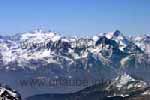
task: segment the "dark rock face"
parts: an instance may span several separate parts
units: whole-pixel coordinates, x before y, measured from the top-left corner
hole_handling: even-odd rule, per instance
[[[21,97],[20,93],[19,93],[16,91],[12,89],[8,86],[2,86],[1,84],[0,89],[0,100],[22,100]]]

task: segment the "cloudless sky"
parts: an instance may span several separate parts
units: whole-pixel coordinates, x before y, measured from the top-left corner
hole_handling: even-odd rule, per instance
[[[117,29],[126,34],[139,34],[150,33],[150,0],[0,0],[0,35],[8,34],[12,34],[21,32],[25,32],[38,28],[42,28],[46,30],[50,29],[50,30],[61,33],[61,34],[66,35],[83,35],[81,36],[96,34],[100,32],[107,32],[114,31]]]

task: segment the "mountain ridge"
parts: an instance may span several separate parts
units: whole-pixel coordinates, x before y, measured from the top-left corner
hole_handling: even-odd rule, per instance
[[[16,87],[19,85],[12,85],[12,80],[16,84],[16,80],[20,80],[39,79],[42,77],[45,79],[58,79],[87,80],[111,80],[115,78],[123,73],[125,73],[133,78],[146,82],[149,82],[150,78],[149,79],[150,72],[149,74],[150,66],[150,35],[138,36],[132,37],[124,36],[118,29],[114,32],[104,33],[89,38],[71,37],[64,37],[59,34],[51,32],[44,32],[39,30],[39,31],[23,33],[5,37],[1,36],[0,39],[0,80],[9,85],[13,87],[19,91],[21,91],[21,94],[27,94],[23,97],[34,95],[38,93],[38,90],[33,92],[29,92],[25,89],[20,88]],[[48,91],[48,89],[43,89],[43,91]]]

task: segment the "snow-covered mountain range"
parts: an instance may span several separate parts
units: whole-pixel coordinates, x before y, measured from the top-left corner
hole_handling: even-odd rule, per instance
[[[85,38],[71,37],[69,38],[60,36],[59,34],[51,32],[43,32],[41,30],[37,31],[28,33],[17,34],[13,36],[6,36],[8,37],[1,36],[0,39],[0,58],[1,64],[5,66],[5,68],[11,70],[15,70],[15,68],[9,66],[10,63],[16,63],[16,67],[19,67],[23,69],[26,67],[27,63],[30,63],[30,61],[36,61],[40,60],[41,62],[44,61],[46,66],[46,64],[54,63],[61,64],[61,59],[69,63],[67,64],[73,64],[77,60],[90,58],[89,56],[94,59],[97,60],[101,61],[103,63],[109,62],[113,61],[113,57],[120,54],[124,54],[125,57],[121,57],[121,58],[125,58],[129,55],[144,54],[150,53],[150,48],[149,44],[150,40],[150,35],[139,36],[135,37],[127,37],[125,36],[117,30],[117,31],[109,33],[105,33],[97,35],[98,36],[93,36],[93,38]],[[37,66],[28,66],[28,68],[33,69],[35,69],[39,67]],[[87,69],[88,65],[83,68]],[[122,60],[124,59],[119,59]]]
[[[12,85],[12,81],[14,81],[13,84],[18,80],[35,79],[43,78],[46,79],[72,79],[76,80],[80,79],[80,80],[84,79],[89,80],[111,80],[116,78],[119,74],[125,73],[131,77],[147,82],[150,80],[150,34],[145,35],[141,36],[132,36],[130,37],[123,34],[118,30],[114,32],[105,33],[101,33],[92,37],[85,38],[77,37],[65,37],[53,32],[45,32],[40,30],[36,30],[38,31],[17,34],[12,36],[0,36],[0,71],[2,75],[0,75],[0,80],[5,83],[15,88],[17,87],[17,85]],[[21,88],[17,89],[23,93],[25,92]],[[28,91],[26,95],[30,94]]]

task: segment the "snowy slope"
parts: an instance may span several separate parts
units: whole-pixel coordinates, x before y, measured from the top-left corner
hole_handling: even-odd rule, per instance
[[[118,76],[118,73],[125,72],[130,75],[140,78],[144,80],[150,80],[149,76],[150,74],[146,71],[150,70],[149,65],[150,67],[150,59],[149,61],[150,56],[148,55],[150,50],[149,45],[149,35],[142,36],[138,37],[132,37],[130,38],[124,35],[118,30],[114,32],[103,33],[96,35],[91,38],[69,37],[64,37],[59,34],[51,32],[44,32],[38,29],[38,31],[22,33],[11,36],[6,37],[2,36],[0,38],[0,70],[1,74],[0,76],[0,80],[5,80],[2,82],[6,83],[11,84],[10,78],[15,79],[14,84],[16,80],[25,79],[36,79],[40,77],[44,77],[46,79],[50,78],[51,79],[74,79],[99,80],[104,79],[109,80],[114,78]],[[26,90],[17,89],[22,91],[20,92],[22,93],[26,92],[27,95],[32,94]],[[120,85],[116,85],[121,87],[124,83],[120,83]],[[11,85],[16,88],[17,85]],[[127,81],[122,81],[125,82]]]

